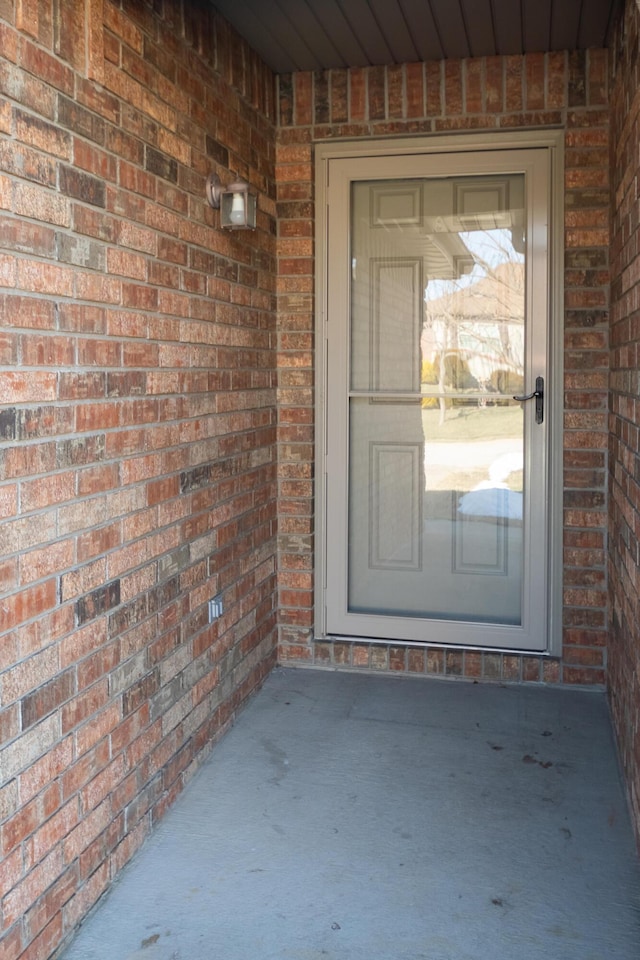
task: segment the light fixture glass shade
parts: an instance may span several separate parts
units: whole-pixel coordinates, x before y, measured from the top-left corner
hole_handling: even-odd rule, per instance
[[[236,225],[240,225],[244,223],[246,219],[245,204],[244,194],[238,192],[233,194],[231,208],[229,216],[232,223]]]
[[[256,195],[249,192],[249,184],[245,181],[239,180],[222,189],[220,201],[220,223],[223,228],[237,229],[246,228],[254,229],[256,225]]]

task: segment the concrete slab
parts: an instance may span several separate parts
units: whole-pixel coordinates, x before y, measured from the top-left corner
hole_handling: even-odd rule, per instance
[[[640,871],[613,744],[604,695],[580,690],[491,685],[281,669],[275,671],[63,955],[65,960],[509,960],[636,960],[640,957]]]

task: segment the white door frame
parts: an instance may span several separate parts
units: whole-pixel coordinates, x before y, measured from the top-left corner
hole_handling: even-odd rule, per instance
[[[545,148],[548,154],[551,216],[549,261],[549,322],[545,416],[549,430],[548,487],[549,491],[548,558],[547,649],[541,652],[556,656],[561,653],[562,633],[562,501],[563,349],[563,204],[564,136],[562,130],[541,130],[461,134],[400,139],[344,141],[315,144],[316,177],[316,536],[315,635],[317,639],[326,639],[326,570],[327,486],[326,482],[327,432],[326,402],[328,361],[327,353],[328,203],[328,179],[331,160],[343,158],[387,157],[457,152],[462,153],[533,148]],[[484,649],[474,643],[473,650]]]

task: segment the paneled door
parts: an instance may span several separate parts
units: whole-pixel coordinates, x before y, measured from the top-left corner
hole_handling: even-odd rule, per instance
[[[326,505],[326,633],[331,635],[523,650],[546,650],[548,456],[549,166],[547,150],[525,149],[476,153],[334,159],[329,165],[327,262]]]

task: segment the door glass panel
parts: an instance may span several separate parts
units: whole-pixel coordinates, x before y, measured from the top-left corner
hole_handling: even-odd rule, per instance
[[[349,438],[349,524],[348,611],[515,625],[522,622],[522,591],[524,495],[524,418],[522,406],[510,398],[524,389],[525,347],[525,245],[524,176],[508,175],[352,183]]]

